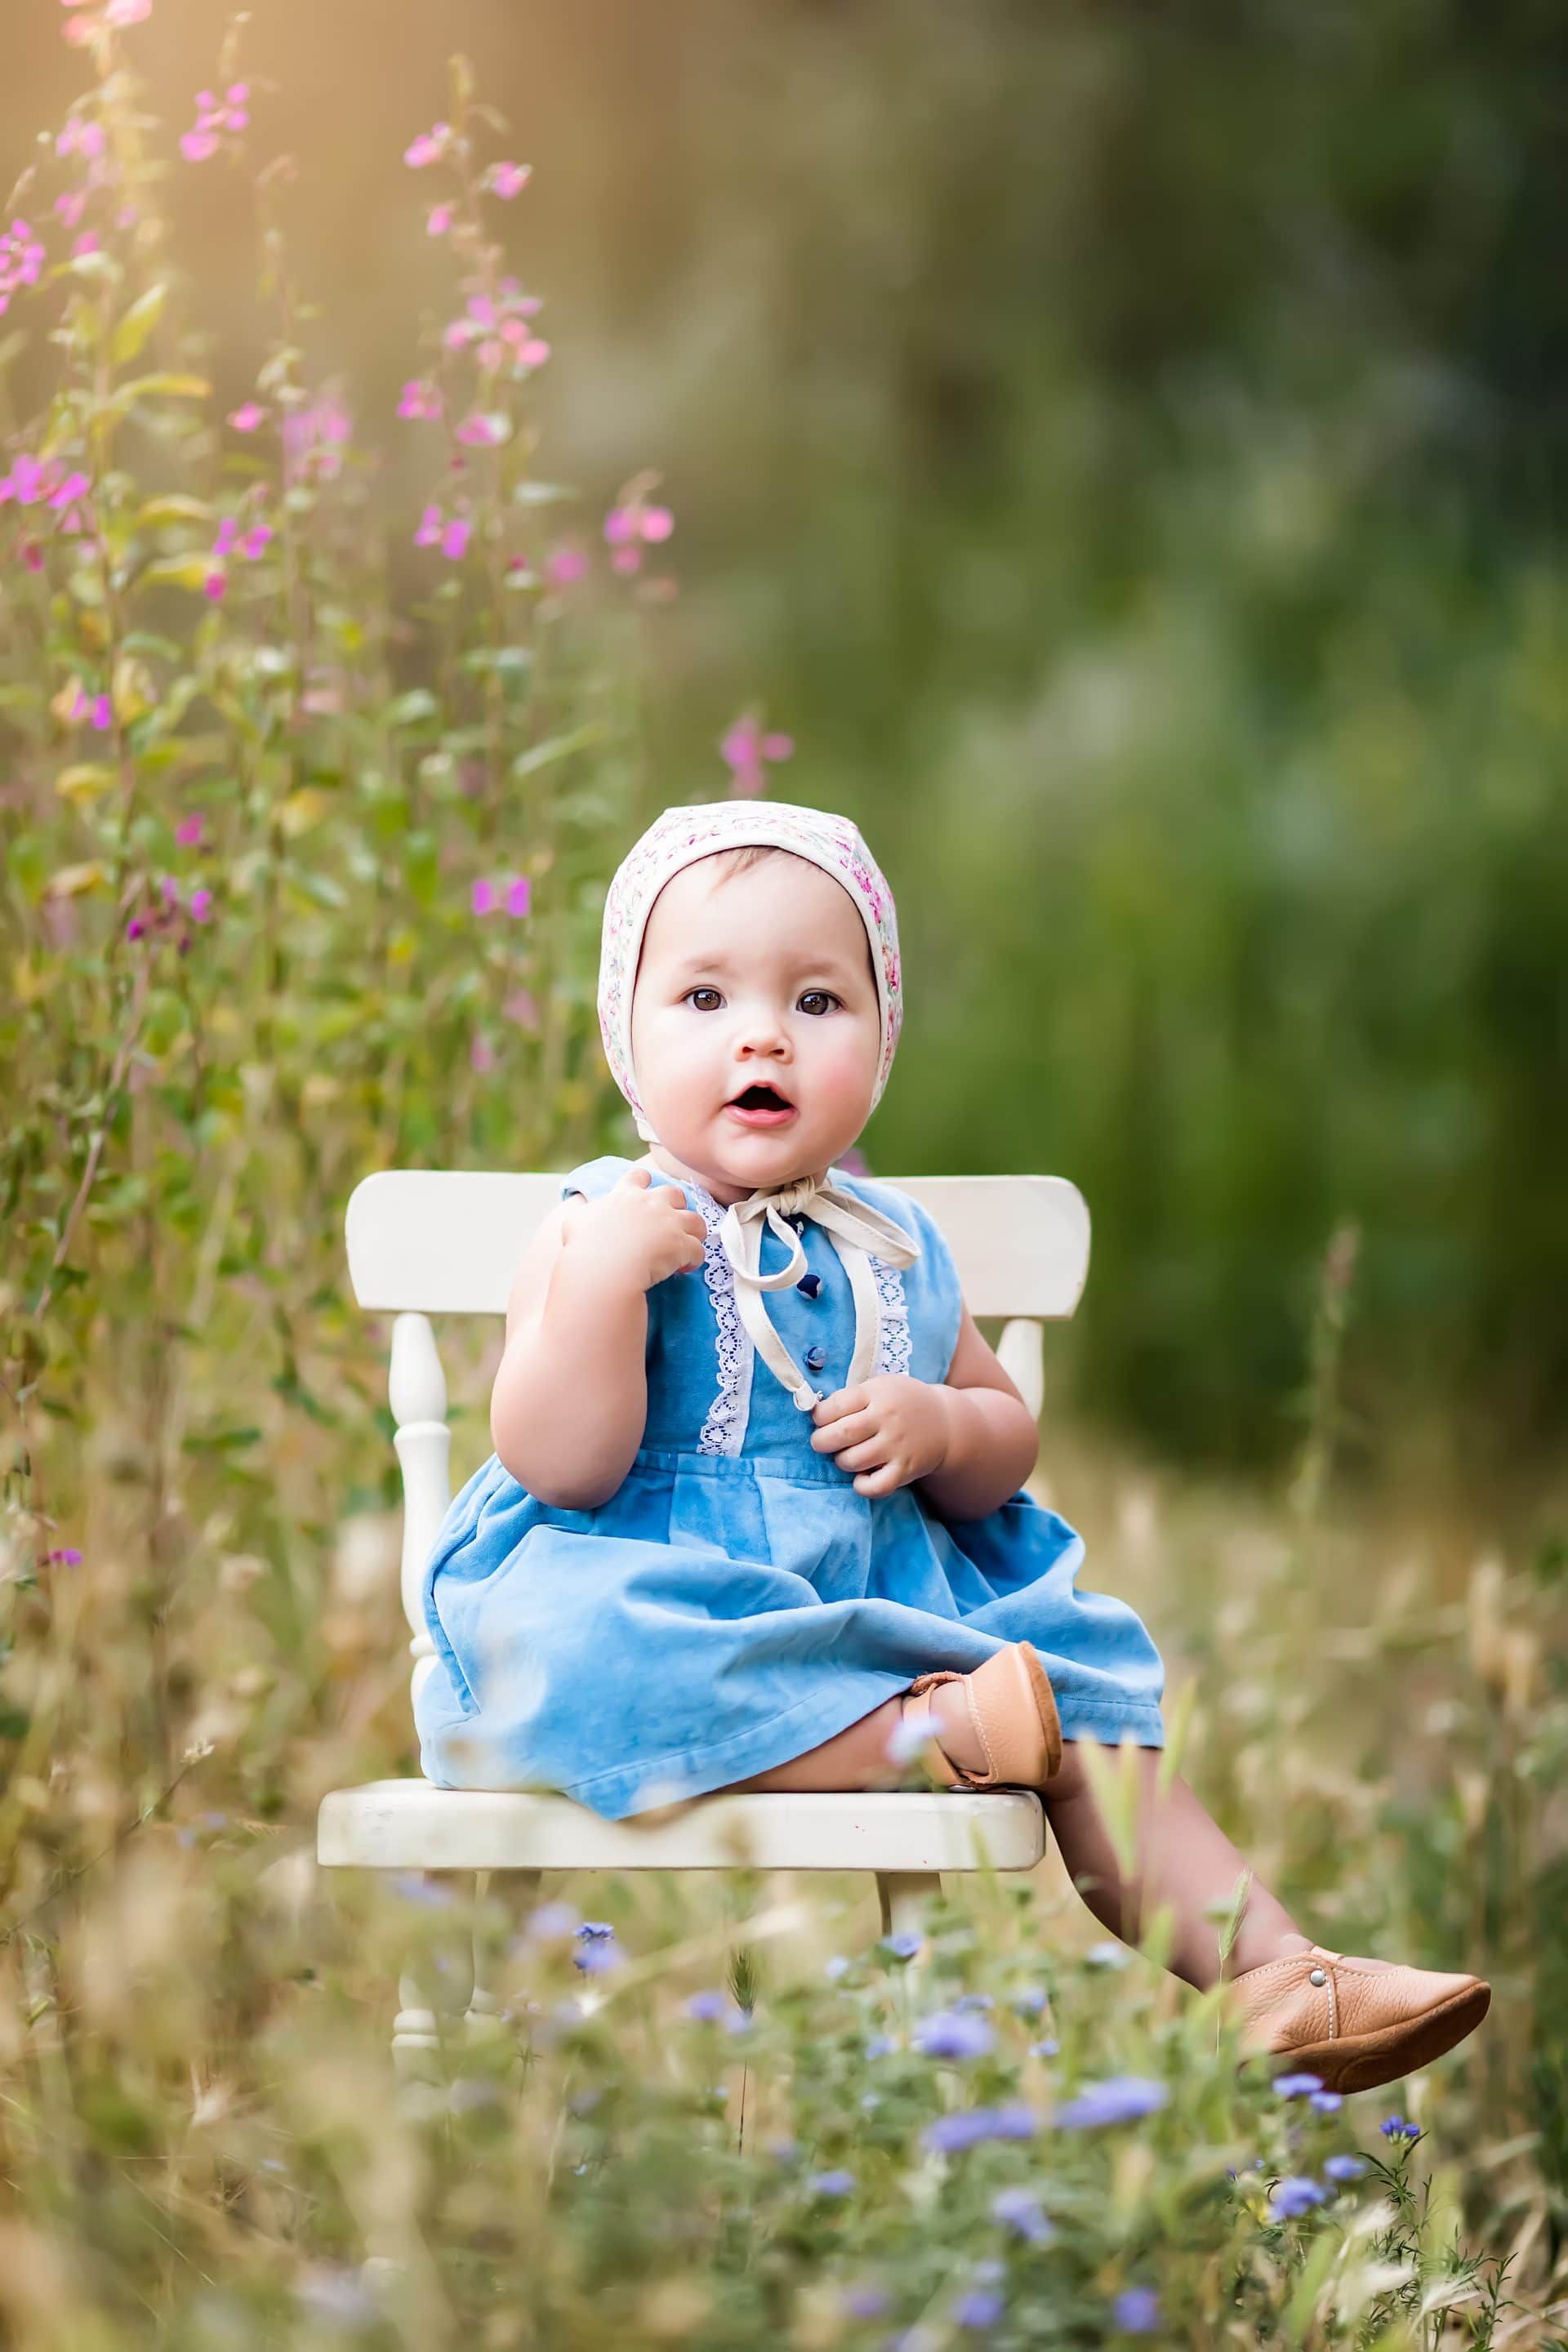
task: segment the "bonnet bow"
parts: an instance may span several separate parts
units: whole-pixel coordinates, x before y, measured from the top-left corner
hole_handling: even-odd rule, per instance
[[[742,1323],[758,1353],[802,1412],[810,1412],[822,1398],[799,1370],[772,1323],[760,1294],[793,1286],[805,1271],[806,1260],[798,1232],[784,1221],[789,1217],[808,1217],[824,1228],[849,1278],[855,1307],[855,1341],[846,1386],[865,1379],[876,1364],[881,1328],[880,1297],[870,1262],[872,1255],[900,1268],[910,1266],[921,1255],[919,1244],[889,1215],[855,1197],[833,1180],[837,1171],[830,1169],[826,1179],[805,1178],[780,1187],[761,1189],[728,1207],[720,1226],[720,1244],[736,1278],[736,1301]],[[771,1274],[759,1270],[763,1222],[790,1252],[789,1264]]]

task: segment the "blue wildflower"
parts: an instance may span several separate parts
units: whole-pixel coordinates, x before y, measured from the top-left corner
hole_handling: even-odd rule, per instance
[[[1319,2183],[1308,2177],[1293,2176],[1278,2180],[1270,2193],[1269,2204],[1277,2219],[1297,2218],[1324,2202],[1326,2193]]]
[[[731,2005],[726,1996],[719,1990],[703,1990],[690,1996],[685,2005],[686,2014],[696,2021],[706,2023],[717,2023],[726,2017]]]
[[[1132,1956],[1131,1950],[1119,1941],[1107,1939],[1091,1946],[1085,1955],[1086,1965],[1100,1969],[1116,1970],[1123,1969],[1130,1965]]]
[[[920,1935],[907,1930],[891,1934],[883,1939],[884,1947],[892,1957],[907,1961],[913,1958],[921,1948],[922,1939]]]
[[[775,2162],[783,2166],[788,2166],[797,2161],[801,2152],[799,2141],[784,2137],[773,2138],[768,2145],[768,2151]]]
[[[1047,1995],[1043,1988],[1028,1987],[1015,1991],[1009,1998],[1009,2005],[1020,2016],[1037,2016],[1047,2008]]]
[[[1085,2085],[1077,2097],[1057,2111],[1056,2122],[1063,2127],[1073,2128],[1115,2125],[1142,2119],[1165,2105],[1169,2094],[1163,2083],[1130,2076],[1112,2078]]]
[[[952,2316],[957,2326],[966,2330],[984,2331],[994,2326],[1002,2316],[1005,2306],[1004,2296],[991,2289],[976,2288],[963,2294],[952,2307]]]
[[[1117,2327],[1126,2334],[1152,2334],[1161,2323],[1161,2306],[1158,2293],[1146,2285],[1138,2285],[1124,2290],[1116,2297],[1112,2306],[1112,2318]]]
[[[526,1933],[530,1938],[540,1941],[560,1939],[574,1935],[577,1927],[577,1915],[571,1906],[563,1902],[552,1902],[538,1906],[531,1914],[527,1923]]]
[[[979,2108],[945,2115],[935,2119],[921,2135],[924,2146],[933,2153],[955,2154],[987,2140],[1031,2138],[1039,2126],[1034,2111],[1020,2102],[1003,2106]]]
[[[1031,2243],[1048,2244],[1055,2234],[1035,2195],[1024,2187],[1004,2189],[994,2197],[990,2209],[991,2218],[1000,2225],[1009,2229]]]
[[[851,1961],[845,1955],[833,1955],[825,1965],[824,1973],[829,1981],[837,1981],[850,1969]]]
[[[581,1972],[591,1975],[606,1973],[618,1964],[623,1956],[611,1930],[605,1928],[604,1932],[583,1943],[583,1948],[574,1955],[574,1966]],[[580,1939],[585,1936],[586,1928],[580,1928],[577,1933]]]
[[[889,2307],[890,2299],[886,2290],[875,2282],[863,2281],[849,2284],[841,2292],[840,2309],[844,2316],[852,2319],[869,2320],[883,2316]]]
[[[953,2011],[961,2013],[983,2013],[991,2011],[994,2006],[993,1997],[986,1993],[966,1992],[957,1997],[952,2003]]]
[[[1363,2160],[1352,2155],[1336,2154],[1327,2158],[1322,2168],[1326,2178],[1337,2182],[1348,2182],[1363,2177],[1367,2168]]]
[[[1420,2137],[1420,2127],[1400,2115],[1391,2115],[1379,2127],[1381,2135],[1391,2141],[1407,2140],[1412,2142]]]
[[[879,2059],[891,2053],[896,2046],[894,2040],[889,2035],[880,2033],[868,2037],[865,2046],[865,2056],[869,2061]]]
[[[816,2196],[831,2199],[844,2198],[853,2193],[856,2184],[855,2177],[846,2169],[838,2168],[826,2170],[808,2176],[805,2185],[808,2192]]]
[[[1277,2095],[1288,2100],[1322,2091],[1322,2079],[1318,2075],[1309,2072],[1281,2074],[1275,2081],[1273,2086]]]
[[[1310,2095],[1310,2105],[1319,2113],[1331,2114],[1338,2111],[1343,2105],[1342,2095],[1327,2090],[1320,2090]]]
[[[449,1885],[418,1872],[393,1873],[391,1883],[394,1890],[402,1899],[435,1907],[444,1907],[455,1901],[455,1892]]]
[[[982,2017],[955,2009],[936,2013],[921,2021],[916,2031],[917,2047],[927,2057],[949,2060],[964,2060],[984,2056],[994,2047],[994,2032]]]
[[[1030,2045],[1028,2054],[1041,2060],[1048,2060],[1058,2054],[1060,2046],[1058,2039],[1047,2037]]]

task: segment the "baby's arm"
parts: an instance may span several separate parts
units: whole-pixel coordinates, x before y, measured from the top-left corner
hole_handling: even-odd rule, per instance
[[[702,1265],[703,1222],[671,1187],[653,1187],[648,1171],[634,1166],[609,1192],[592,1202],[574,1195],[534,1234],[518,1268],[508,1308],[506,1349],[491,1391],[491,1442],[503,1466],[540,1502],[563,1508],[595,1509],[618,1489],[632,1464],[646,1425],[647,1291],[659,1279]]]
[[[1022,1397],[965,1307],[954,1355],[939,1393],[948,1419],[948,1443],[940,1468],[917,1482],[931,1507],[946,1519],[982,1517],[1014,1495],[1035,1468],[1039,1450],[1038,1429]]]

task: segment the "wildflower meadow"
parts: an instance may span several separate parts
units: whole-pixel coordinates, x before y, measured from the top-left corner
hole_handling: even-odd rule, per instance
[[[814,790],[807,745],[761,677],[726,706],[698,771],[671,779],[655,740],[689,518],[660,446],[628,440],[608,499],[558,478],[541,388],[581,367],[541,290],[531,158],[464,58],[404,129],[401,157],[445,290],[403,317],[396,399],[370,405],[339,366],[310,258],[311,155],[277,153],[247,18],[212,22],[184,112],[161,117],[142,60],[158,0],[15,0],[33,33],[67,47],[76,95],[19,150],[0,231],[0,2338],[21,2352],[261,2352],[262,2347],[870,2348],[1335,2346],[1394,2352],[1568,2343],[1568,1696],[1562,1543],[1456,1524],[1343,1471],[1361,1282],[1354,1219],[1323,1234],[1298,1318],[1302,1409],[1283,1468],[1181,1470],[1073,1411],[1054,1334],[1040,1487],[1089,1531],[1093,1580],[1138,1601],[1170,1655],[1172,1756],[1327,1943],[1488,1974],[1493,2014],[1466,2048],[1393,2091],[1341,2099],[1313,2076],[1243,2064],[1218,2009],[1094,1930],[1057,1869],[950,1884],[919,1927],[881,1937],[865,1886],[808,1874],[576,1879],[521,1903],[498,1881],[318,1870],[314,1809],[331,1788],[416,1769],[383,1322],[354,1308],[342,1255],[345,1200],[378,1167],[569,1168],[630,1133],[600,1058],[594,989],[603,887],[626,843],[668,799]],[[451,2031],[417,2080],[395,2075],[388,2046],[400,1973],[433,1986],[456,2021],[476,1942],[500,1992],[492,2032]],[[247,196],[243,337],[202,315],[179,227],[216,188]],[[457,1482],[484,1457],[499,1331],[447,1330]],[[364,262],[396,292],[405,261],[372,217]]]

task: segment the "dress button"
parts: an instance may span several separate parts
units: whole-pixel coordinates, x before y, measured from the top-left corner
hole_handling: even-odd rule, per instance
[[[822,1286],[822,1277],[815,1273],[808,1273],[798,1280],[796,1286],[809,1300],[815,1300],[820,1293]]]
[[[823,1370],[826,1361],[826,1351],[822,1346],[813,1346],[805,1351],[804,1361],[807,1369],[814,1373]]]
[[[1327,1982],[1326,1972],[1320,1968],[1314,1968],[1310,1973],[1309,1981],[1315,1987],[1321,1987]]]

